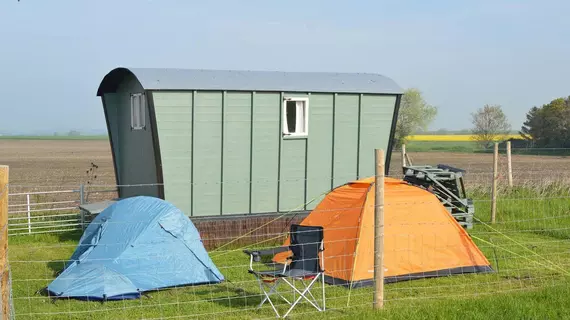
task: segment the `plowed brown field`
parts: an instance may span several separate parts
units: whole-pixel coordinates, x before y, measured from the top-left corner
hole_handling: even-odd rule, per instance
[[[0,164],[10,165],[10,182],[12,186],[76,186],[87,181],[86,171],[90,168],[92,162],[98,166],[96,179],[94,183],[98,185],[115,185],[115,179],[109,142],[105,140],[0,140]],[[445,164],[462,168],[467,170],[467,182],[479,183],[490,182],[492,169],[492,154],[478,154],[443,152],[423,152],[419,153],[409,152],[414,164]],[[562,178],[570,178],[570,158],[561,156],[543,156],[513,155],[513,170],[516,182],[525,181],[526,183],[541,182]],[[399,152],[394,152],[391,162],[391,176],[401,176],[401,171],[398,167],[401,163]],[[501,155],[499,163],[500,179],[506,179],[506,156]]]

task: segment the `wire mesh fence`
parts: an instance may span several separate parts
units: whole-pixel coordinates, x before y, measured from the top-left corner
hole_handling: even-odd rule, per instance
[[[10,259],[13,305],[16,319],[159,319],[200,318],[225,319],[275,318],[273,307],[283,316],[295,301],[300,300],[289,316],[293,318],[311,318],[360,317],[373,307],[373,198],[370,183],[346,185],[318,198],[309,211],[303,203],[278,213],[262,215],[230,215],[223,217],[192,217],[191,222],[200,237],[193,236],[191,226],[181,230],[185,220],[174,219],[154,220],[142,215],[120,220],[98,221],[97,216],[83,220],[77,206],[82,203],[80,188],[58,188],[59,193],[42,193],[44,198],[29,202],[25,186],[10,186],[10,219],[9,232],[19,231],[24,235],[10,237]],[[561,163],[569,161],[562,157],[555,159],[556,166],[536,161],[523,167],[513,165],[514,187],[508,187],[506,176],[506,159],[503,154],[499,160],[496,223],[491,223],[491,198],[492,165],[485,164],[486,169],[474,170],[464,166],[467,192],[475,207],[472,230],[463,229],[447,211],[440,200],[429,191],[388,180],[385,191],[385,217],[384,254],[386,282],[384,296],[386,307],[427,303],[436,300],[474,299],[485,295],[496,295],[497,299],[515,292],[567,286],[570,278],[570,183]],[[324,249],[318,265],[324,270],[324,302],[319,280],[306,292],[307,287],[314,279],[314,274],[297,275],[293,281],[279,273],[291,252],[270,254],[255,261],[243,250],[258,251],[290,244],[291,224],[324,225]],[[76,215],[72,226],[43,233],[29,232],[28,215],[55,215],[66,210]],[[116,198],[116,186],[90,186],[92,193],[87,204]],[[128,235],[135,229],[142,233],[141,225],[147,227],[152,237]],[[257,279],[256,272],[272,270],[260,283]],[[402,179],[402,171],[393,171],[390,178]],[[299,262],[310,265],[315,257],[306,257]],[[280,280],[286,279],[291,283],[281,282],[274,292],[270,288]],[[55,188],[41,188],[33,192],[52,192]],[[32,225],[32,231],[49,230],[36,228],[42,224]],[[48,286],[55,282],[61,283],[50,291]],[[482,168],[480,164],[474,163],[472,168]],[[263,289],[270,293],[270,303]],[[184,239],[173,244],[169,240]]]

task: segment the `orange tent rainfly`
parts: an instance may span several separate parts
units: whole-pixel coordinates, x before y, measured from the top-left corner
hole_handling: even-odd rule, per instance
[[[385,183],[384,254],[385,282],[391,282],[421,278],[480,272],[492,272],[490,263],[464,230],[444,207],[434,194],[396,179],[386,178]],[[374,197],[375,193],[374,178],[368,178],[345,184],[332,190],[300,224],[311,226],[322,226],[324,230],[325,280],[331,284],[354,286],[372,285],[374,264]],[[278,263],[283,263],[289,254],[285,252],[276,255],[273,260]]]

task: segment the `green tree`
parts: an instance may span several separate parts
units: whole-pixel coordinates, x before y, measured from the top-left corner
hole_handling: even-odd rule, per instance
[[[536,147],[563,148],[570,148],[570,97],[554,99],[551,102],[540,107],[532,107],[526,116],[526,120],[521,128],[520,133],[526,140],[532,140]]]
[[[504,140],[510,131],[511,127],[500,105],[487,105],[479,109],[476,112],[471,114],[472,118],[473,129],[471,131],[474,136],[475,141],[483,148],[489,148],[495,140]]]
[[[420,131],[425,131],[429,125],[434,119],[437,114],[437,107],[428,104],[423,97],[421,91],[414,88],[406,90],[402,96],[399,110],[394,139],[394,147],[398,148],[405,143],[408,136]]]

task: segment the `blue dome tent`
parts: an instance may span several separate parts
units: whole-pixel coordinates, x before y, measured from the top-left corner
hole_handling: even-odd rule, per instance
[[[55,297],[63,297],[90,300],[118,300],[139,298],[143,292],[153,290],[180,286],[219,283],[225,279],[211,260],[201,241],[199,233],[191,221],[184,213],[168,202],[154,197],[138,196],[118,201],[103,211],[90,223],[62,273],[47,287],[48,295]]]

